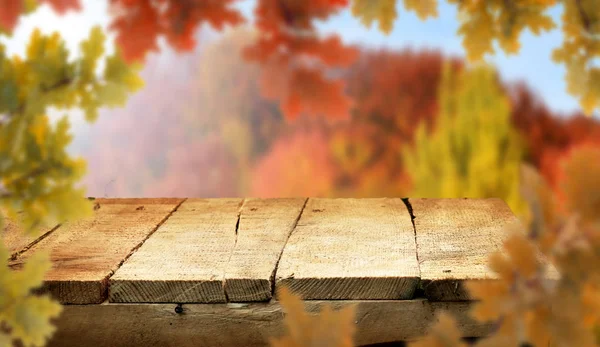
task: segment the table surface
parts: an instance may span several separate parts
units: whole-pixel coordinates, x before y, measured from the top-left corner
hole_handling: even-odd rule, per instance
[[[141,199],[96,199],[93,217],[50,227],[39,239],[23,238],[14,222],[8,222],[3,235],[14,257],[8,264],[13,270],[21,267],[31,254],[42,250],[50,252],[54,267],[46,274],[43,289],[64,304],[135,303],[194,303],[267,302],[275,298],[279,287],[286,286],[306,300],[409,300],[422,297],[432,301],[461,301],[470,299],[462,284],[469,279],[492,280],[496,277],[487,267],[487,257],[492,252],[501,249],[506,227],[519,221],[502,199],[403,199],[397,198],[345,199],[303,198],[275,199],[161,199],[145,198]]]

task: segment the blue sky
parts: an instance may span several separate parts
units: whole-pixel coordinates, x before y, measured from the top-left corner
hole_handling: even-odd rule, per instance
[[[456,35],[458,24],[455,7],[440,0],[439,18],[421,21],[414,14],[401,9],[391,34],[386,35],[377,30],[376,26],[370,29],[365,27],[346,10],[328,21],[318,25],[324,33],[339,33],[346,42],[372,47],[402,48],[406,47],[419,48],[436,48],[447,54],[462,56],[464,51],[461,45],[461,38]],[[564,68],[560,65],[553,63],[550,58],[552,50],[562,42],[560,28],[537,37],[527,32],[521,38],[522,48],[518,55],[507,56],[498,49],[495,56],[488,59],[498,68],[505,81],[525,80],[532,89],[538,93],[550,108],[558,112],[568,113],[579,109],[577,101],[566,93],[564,78]],[[64,37],[71,52],[77,52],[79,42],[86,38],[91,27],[98,24],[106,28],[109,22],[107,7],[108,0],[83,0],[84,8],[83,12],[69,14],[61,17],[57,16],[44,4],[37,12],[22,19],[13,36],[9,39],[1,39],[10,53],[23,54],[27,40],[34,27],[38,27],[45,33],[59,31]],[[256,0],[242,0],[239,6],[246,16],[250,19]],[[561,8],[557,7],[551,12],[556,22],[560,23]]]
[[[407,47],[422,48],[439,48],[443,53],[459,56],[464,56],[464,50],[462,46],[462,38],[456,34],[459,26],[455,6],[449,4],[444,1],[440,1],[439,16],[435,19],[421,20],[411,12],[401,11],[394,25],[393,31],[388,35],[381,33],[374,24],[371,29],[366,28],[347,11],[339,15],[331,21],[320,26],[324,31],[341,33],[346,42],[359,43],[367,46],[397,48]],[[498,48],[494,56],[487,57],[487,60],[494,64],[506,81],[525,80],[531,88],[539,94],[553,110],[560,112],[568,112],[580,109],[576,99],[567,94],[564,79],[565,70],[562,66],[555,63],[551,60],[551,54],[554,48],[558,47],[562,41],[562,31],[558,28],[537,37],[528,31],[521,36],[521,49],[518,55],[507,56]],[[556,23],[560,23],[562,8],[556,7],[550,12]]]

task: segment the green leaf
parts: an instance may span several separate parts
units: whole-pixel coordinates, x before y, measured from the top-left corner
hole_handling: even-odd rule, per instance
[[[88,40],[81,43],[80,47],[82,54],[82,58],[80,62],[81,72],[81,77],[85,82],[93,78],[96,68],[98,60],[104,53],[104,46],[105,36],[100,26],[95,26],[91,31]]]
[[[142,66],[138,64],[128,65],[122,58],[118,52],[106,59],[106,65],[104,75],[105,80],[119,84],[122,84],[126,86],[128,91],[136,91],[143,87],[144,83],[142,79],[138,74]]]
[[[16,112],[19,106],[18,97],[18,87],[14,81],[10,80],[8,81],[4,80],[0,80],[0,113],[11,113]]]

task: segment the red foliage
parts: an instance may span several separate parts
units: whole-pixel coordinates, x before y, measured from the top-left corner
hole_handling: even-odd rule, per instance
[[[262,64],[264,71],[262,78],[262,89],[266,97],[281,101],[284,115],[289,119],[296,119],[300,114],[321,115],[335,119],[347,119],[352,102],[350,98],[344,94],[342,82],[325,77],[328,68],[349,66],[359,56],[356,48],[344,46],[339,37],[322,38],[318,36],[313,21],[317,19],[325,19],[334,14],[349,3],[343,0],[317,0],[307,1],[285,0],[261,0],[256,8],[257,26],[262,33],[258,41],[245,51],[245,57],[250,61],[255,61]]]
[[[415,52],[407,50],[401,52],[384,50],[363,52],[360,60],[350,69],[347,77],[349,94],[355,101],[354,119],[358,119],[362,123],[368,123],[378,125],[383,132],[394,136],[401,142],[411,142],[414,131],[421,121],[426,121],[430,128],[436,116],[438,107],[437,98],[438,88],[441,77],[441,69],[444,58],[439,51],[427,51]],[[462,61],[452,58],[451,63],[454,69],[462,69]]]
[[[528,152],[526,160],[538,168],[551,185],[555,186],[559,181],[558,177],[560,169],[559,164],[565,154],[574,146],[589,142],[600,142],[600,121],[587,117],[582,114],[577,114],[566,117],[552,113],[547,108],[531,90],[523,84],[519,83],[510,87],[512,98],[512,121],[523,137]]]
[[[404,146],[412,141],[415,129],[423,120],[431,126],[437,114],[437,90],[441,76],[443,57],[438,51],[414,52],[410,50],[400,52],[385,50],[372,51],[364,50],[359,60],[346,71],[345,78],[348,88],[348,93],[355,101],[351,122],[337,126],[334,131],[331,139],[334,158],[341,171],[337,184],[336,194],[368,197],[385,196],[401,196],[407,192],[407,177],[402,164],[401,152]],[[455,69],[461,68],[460,60],[452,60]]]
[[[18,21],[19,16],[23,10],[23,0],[0,0],[0,29],[3,29],[12,32],[15,26]]]
[[[565,120],[561,120],[557,115],[551,113],[548,109],[534,93],[523,83],[519,83],[510,87],[509,91],[512,97],[512,122],[519,131],[523,135],[528,154],[527,160],[535,166],[539,168],[545,151],[563,150],[570,143],[570,137],[565,126]]]
[[[572,206],[582,203],[582,200],[588,200],[598,196],[596,192],[580,190],[586,186],[588,189],[597,189],[600,185],[596,184],[582,185],[582,187],[574,187],[578,185],[568,186],[565,184],[570,181],[575,182],[583,180],[595,180],[597,183],[598,177],[590,176],[589,170],[593,164],[597,168],[600,164],[600,137],[599,137],[580,142],[570,146],[566,149],[552,156],[548,167],[552,169],[551,173],[553,178],[552,187],[555,193],[557,199],[558,207],[564,212],[571,210]],[[580,165],[585,163],[585,167],[573,167],[573,164]],[[595,206],[600,206],[596,198]],[[582,163],[582,156],[587,160]],[[576,192],[580,194],[572,194]]]
[[[290,135],[283,135],[273,145],[269,153],[257,162],[252,173],[251,196],[266,198],[275,197],[325,197],[331,195],[336,175],[336,169],[331,159],[328,140],[322,133],[315,129],[299,131]]]
[[[10,34],[16,25],[21,14],[25,10],[24,1],[26,0],[0,0],[0,29],[7,30]],[[80,0],[40,0],[41,3],[46,3],[54,9],[57,13],[62,14],[66,13],[69,10],[81,10]]]
[[[50,5],[57,13],[62,14],[66,13],[69,10],[73,10],[78,11],[82,9],[81,7],[80,0],[40,0],[40,3],[46,3]]]
[[[416,52],[408,51],[399,52],[384,50],[374,51],[364,50],[358,60],[341,74],[347,86],[349,96],[355,100],[351,121],[337,124],[320,123],[311,127],[320,129],[328,144],[325,150],[329,152],[330,159],[320,161],[325,168],[313,163],[311,173],[302,174],[311,177],[321,177],[321,173],[331,171],[330,166],[335,168],[330,190],[332,196],[373,197],[390,196],[403,196],[408,191],[408,176],[403,167],[402,158],[402,147],[411,142],[416,127],[422,120],[432,125],[437,113],[437,90],[441,76],[443,57],[439,52],[433,51]],[[283,146],[278,151],[273,150],[264,161],[272,164],[263,164],[260,175],[271,178],[261,186],[255,185],[254,193],[276,196],[279,189],[299,185],[292,176],[288,184],[281,183],[276,187],[267,184],[276,178],[278,182],[284,179],[277,172],[291,164],[283,163],[276,165],[277,159],[286,161]],[[452,60],[454,68],[459,69],[462,65],[459,60]],[[298,150],[289,145],[288,150],[294,153]]]
[[[219,31],[229,24],[234,25],[243,23],[243,18],[238,11],[230,7],[235,0],[189,0],[185,1],[173,0],[160,0],[156,1],[138,0],[111,0],[112,11],[116,15],[110,27],[117,32],[116,41],[123,53],[124,58],[128,61],[134,61],[143,60],[149,51],[157,51],[157,41],[160,36],[164,35],[173,48],[179,51],[189,51],[195,47],[194,33],[204,21]]]
[[[344,86],[342,82],[326,76],[328,69],[348,66],[358,57],[356,48],[345,46],[338,37],[321,38],[317,34],[314,21],[325,19],[348,5],[349,0],[312,0],[308,1],[286,0],[259,0],[256,9],[256,27],[263,33],[257,43],[249,47],[245,55],[248,60],[260,63],[264,70],[261,86],[267,97],[280,102],[284,115],[289,119],[297,119],[301,114],[320,115],[333,119],[344,119],[348,117],[352,99],[344,94]],[[227,25],[236,25],[244,22],[244,18],[232,5],[235,0],[110,0],[112,19],[110,28],[116,32],[116,42],[127,62],[143,61],[149,52],[158,50],[158,37],[165,37],[170,46],[181,52],[191,50],[195,47],[194,32],[205,22],[217,30],[221,30]],[[3,10],[0,14],[0,25],[12,30],[23,7],[22,0],[0,0]],[[69,9],[80,9],[79,0],[45,0],[60,14]]]
[[[416,126],[421,122],[434,123],[437,112],[437,90],[441,76],[442,54],[430,51],[421,52],[365,51],[358,61],[340,74],[348,87],[348,94],[356,100],[351,122],[330,124],[322,120],[305,118],[285,127],[274,104],[267,102],[257,94],[257,72],[226,58],[246,42],[243,35],[237,40],[221,43],[221,52],[213,55],[210,66],[208,58],[191,57],[189,67],[184,64],[187,58],[178,57],[163,76],[153,76],[159,70],[157,64],[149,63],[144,71],[147,87],[132,98],[125,110],[114,111],[113,115],[103,116],[93,128],[92,142],[102,143],[102,147],[94,148],[95,155],[89,158],[97,194],[140,196],[145,194],[160,195],[216,196],[251,195],[264,197],[309,195],[318,196],[352,196],[356,197],[403,196],[406,192],[408,176],[401,159],[402,147],[411,142]],[[530,152],[529,161],[535,164],[552,183],[557,170],[557,159],[568,146],[589,139],[600,139],[600,127],[597,121],[581,117],[562,119],[548,111],[523,84],[520,88],[506,88],[513,93],[513,122],[523,135]],[[199,132],[201,128],[217,135],[224,122],[238,121],[250,127],[251,138],[244,158],[233,158],[224,144]],[[247,162],[253,167],[251,192],[239,190],[238,183],[246,176],[240,168],[240,160]],[[221,179],[210,178],[210,167],[222,173]],[[210,77],[199,72],[199,60],[206,64],[203,71],[211,72]],[[117,179],[127,183],[113,182],[105,189],[108,182]],[[455,68],[461,68],[461,62],[455,59]],[[165,97],[164,90],[169,90],[169,97]]]

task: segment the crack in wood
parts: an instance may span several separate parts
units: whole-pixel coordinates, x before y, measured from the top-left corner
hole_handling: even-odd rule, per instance
[[[227,264],[229,264],[233,255],[234,254],[238,239],[238,234],[240,223],[241,217],[243,210],[244,204],[245,204],[247,200],[243,199],[240,205],[237,215],[237,220],[235,228],[235,237],[234,244],[232,248],[228,259]],[[229,296],[225,287],[226,283],[226,272],[227,267],[226,265],[223,271],[222,282],[222,287],[226,300],[226,302],[230,302],[230,300]]]
[[[302,207],[295,221],[293,226],[288,234],[285,242],[279,254],[270,278],[271,282],[271,293],[272,297],[275,297],[276,275],[283,252],[286,246],[289,239],[296,228],[300,220],[308,202],[309,198],[306,198]]]

